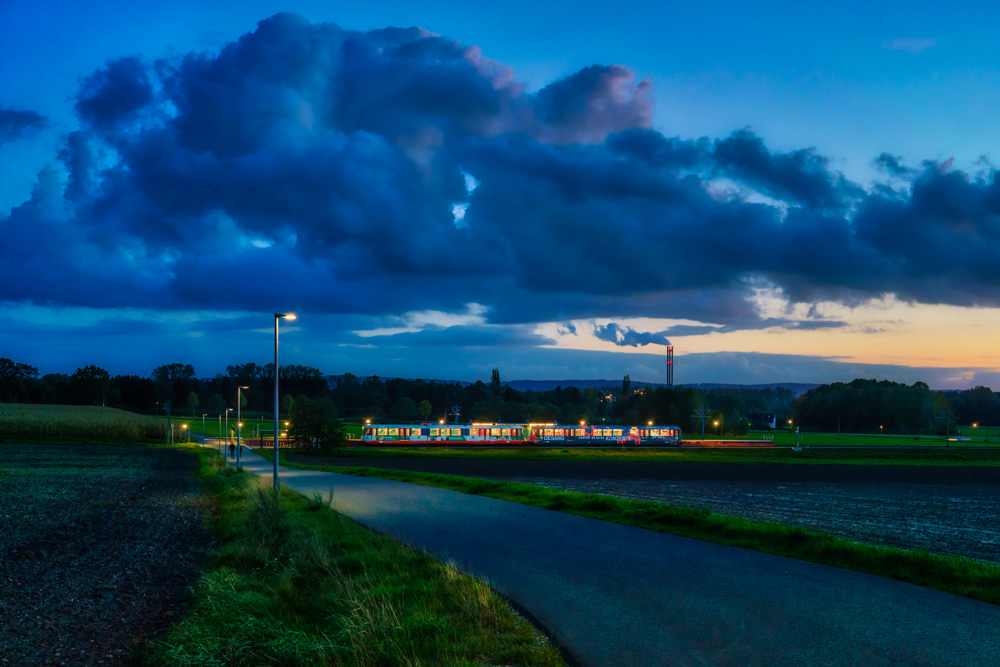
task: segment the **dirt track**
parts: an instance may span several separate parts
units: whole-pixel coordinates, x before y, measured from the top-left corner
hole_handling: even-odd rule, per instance
[[[1000,468],[775,464],[472,460],[450,459],[436,460],[371,458],[318,459],[304,456],[300,461],[316,465],[371,466],[530,483],[559,489],[694,507],[725,514],[804,527],[864,542],[959,555],[1000,563],[1000,530],[994,518],[1000,514]]]

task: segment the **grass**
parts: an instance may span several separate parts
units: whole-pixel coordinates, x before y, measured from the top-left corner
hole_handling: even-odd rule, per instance
[[[998,447],[1000,443],[996,439],[998,431],[993,432],[988,442],[986,429],[962,428],[962,435],[973,439],[962,443],[948,442],[945,435],[932,435],[868,434],[847,434],[802,432],[800,440],[802,446],[838,446],[861,447],[942,447],[948,445],[954,445]],[[772,433],[776,446],[794,446],[797,441],[796,432],[787,430],[777,430]],[[761,432],[753,432],[747,439],[761,439]],[[698,436],[690,438],[694,441],[700,440],[700,433]],[[951,438],[959,434],[952,430]]]
[[[209,566],[193,592],[186,614],[143,660],[150,665],[416,665],[420,664],[473,665],[494,664],[563,665],[559,651],[484,584],[390,539],[383,538],[329,509],[322,498],[309,499],[286,488],[276,497],[271,489],[259,486],[256,477],[228,468],[212,451],[200,450],[204,462],[202,475],[205,486],[218,502],[217,530],[224,546],[210,555]]]
[[[634,501],[607,496],[554,490],[528,484],[482,480],[449,475],[400,471],[365,467],[308,467],[314,469],[414,483],[496,498],[617,523],[878,575],[1000,605],[1000,566],[960,557],[937,555],[922,551],[877,546],[860,543],[816,531],[645,501]]]
[[[632,448],[570,449],[528,447],[506,448],[478,448],[348,447],[341,450],[340,455],[347,458],[423,458],[428,459],[457,458],[493,460],[545,460],[677,462],[819,464],[878,465],[987,466],[1000,466],[1000,449],[951,448],[933,449],[926,448],[842,449],[803,448],[799,453],[787,448],[717,448],[697,449],[681,448],[659,449]]]
[[[174,414],[170,419],[176,429],[180,429],[183,424],[187,425],[192,434],[197,434],[212,438],[225,437],[226,425],[225,417],[220,422],[219,415],[206,416],[203,423],[200,413],[194,417],[183,414]],[[245,419],[242,434],[244,438],[251,438],[254,429],[268,431],[268,436],[273,433],[272,420]],[[230,415],[228,424],[235,435],[237,423],[235,410]],[[151,418],[158,420],[166,429],[167,417],[162,415]],[[175,429],[175,436],[180,432]]]
[[[9,441],[14,440],[46,441],[63,440],[108,441],[163,441],[167,436],[166,424],[155,419],[112,408],[91,406],[0,404],[0,439]]]

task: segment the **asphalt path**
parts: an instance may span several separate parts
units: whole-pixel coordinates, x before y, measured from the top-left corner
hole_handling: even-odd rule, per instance
[[[613,480],[624,479],[699,480],[773,482],[862,482],[932,484],[977,484],[1000,485],[1000,467],[976,466],[858,465],[826,463],[822,464],[768,463],[706,463],[700,462],[604,460],[590,461],[559,460],[383,457],[323,457],[292,455],[291,461],[313,466],[353,466],[451,474],[473,477],[540,477]]]
[[[1000,665],[1000,607],[875,576],[575,516],[505,501],[405,483],[281,467],[279,481],[309,496],[334,492],[332,508],[363,524],[484,579],[523,609],[552,634],[574,662],[590,665]],[[244,453],[243,468],[270,479],[272,462]]]

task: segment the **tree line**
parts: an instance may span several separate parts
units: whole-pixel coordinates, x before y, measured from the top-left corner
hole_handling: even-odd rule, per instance
[[[791,406],[792,419],[805,429],[824,432],[925,434],[944,433],[955,424],[967,424],[1000,425],[1000,399],[989,387],[979,386],[963,391],[942,392],[930,390],[925,382],[917,382],[911,385],[888,381],[857,379],[851,382],[827,384],[810,390],[794,401]]]
[[[1000,402],[995,392],[984,386],[960,392],[933,392],[922,382],[907,385],[888,381],[862,380],[822,385],[797,398],[789,388],[749,388],[633,387],[627,374],[619,386],[603,388],[557,387],[548,391],[517,390],[503,383],[496,368],[488,381],[468,384],[358,376],[349,373],[329,376],[310,366],[288,365],[280,366],[280,413],[292,416],[297,401],[321,402],[302,406],[316,413],[372,423],[430,421],[464,422],[630,424],[654,423],[677,425],[686,433],[714,432],[739,434],[753,427],[756,415],[770,414],[782,427],[789,419],[806,430],[833,432],[870,432],[917,433],[935,432],[946,429],[945,415],[952,415],[958,422],[1000,425]],[[223,414],[227,408],[236,408],[238,386],[242,411],[267,415],[273,411],[273,364],[237,363],[211,379],[199,379],[192,364],[176,363],[155,367],[149,376],[115,375],[93,364],[79,368],[71,375],[55,373],[40,376],[36,367],[0,357],[0,401],[11,402],[116,406],[139,412],[193,416]]]
[[[749,414],[767,412],[788,415],[794,394],[788,389],[755,389],[633,388],[627,375],[618,387],[596,388],[558,387],[548,391],[518,390],[502,383],[498,369],[493,369],[488,384],[481,381],[469,384],[358,376],[348,373],[329,377],[309,366],[287,365],[280,368],[281,413],[293,415],[297,400],[323,401],[322,405],[308,405],[310,411],[356,420],[411,422],[418,421],[536,423],[640,424],[648,422],[677,425],[686,431],[700,430],[700,422],[692,414],[703,407],[712,419],[721,421],[728,432],[749,426]],[[269,414],[273,411],[273,364],[244,363],[227,366],[225,373],[201,380],[192,364],[176,363],[156,367],[149,376],[125,375],[112,376],[99,366],[84,366],[71,375],[55,373],[39,377],[36,367],[0,358],[0,400],[12,402],[117,406],[139,412],[193,416],[222,414],[228,408],[236,409],[237,387],[247,387],[239,391],[243,412]]]

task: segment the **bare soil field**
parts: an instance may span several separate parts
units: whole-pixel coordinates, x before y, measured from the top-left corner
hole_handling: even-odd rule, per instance
[[[199,495],[199,486],[191,475],[198,465],[193,453],[134,445],[0,443],[0,665],[85,665],[132,664],[135,649],[169,625],[180,609],[184,590],[198,578],[202,552],[214,543],[203,522],[209,509]]]
[[[1000,470],[995,467],[765,464],[479,460],[445,459],[441,460],[332,458],[303,457],[295,460],[314,465],[366,466],[448,474],[536,484],[552,488],[693,507],[720,513],[818,530],[861,542],[965,556],[1000,564],[1000,527],[995,520],[1000,514]]]

